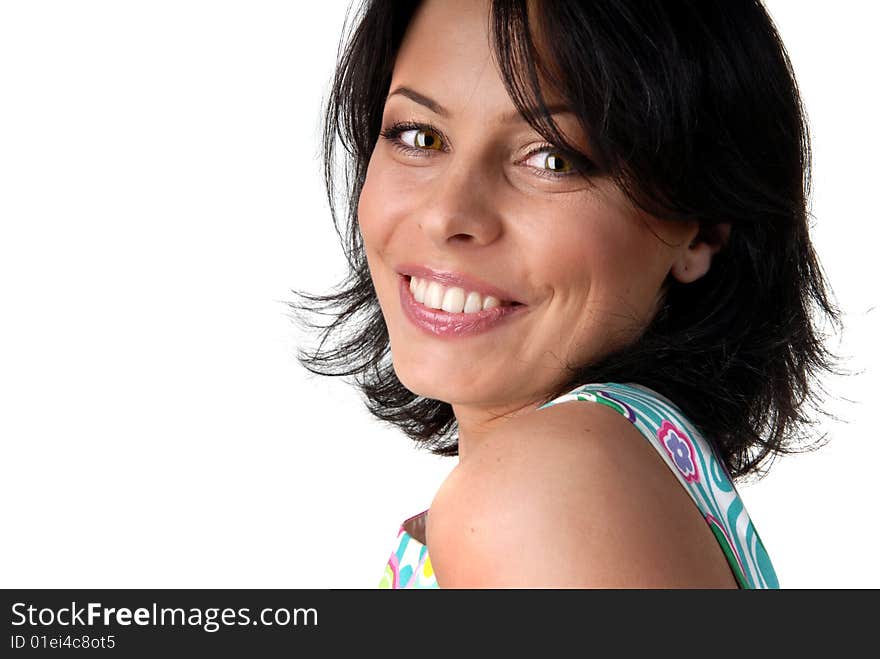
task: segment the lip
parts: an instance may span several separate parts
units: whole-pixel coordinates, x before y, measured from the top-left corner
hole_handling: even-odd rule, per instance
[[[411,292],[409,278],[403,274],[398,274],[400,298],[404,313],[414,325],[429,334],[443,338],[453,338],[477,335],[493,329],[524,312],[528,307],[522,304],[513,306],[500,306],[471,313],[452,313],[428,307],[416,301]]]
[[[524,306],[525,303],[514,298],[511,293],[470,275],[448,271],[438,271],[422,265],[414,264],[403,264],[394,269],[400,274],[435,281],[447,287],[456,286],[463,288],[465,292],[474,291],[485,297],[491,295],[504,302],[515,302]]]

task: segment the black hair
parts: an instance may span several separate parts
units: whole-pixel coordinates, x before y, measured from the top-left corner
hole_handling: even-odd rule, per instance
[[[577,157],[588,157],[561,135],[546,109],[538,79],[548,80],[577,114],[591,141],[590,157],[638,207],[663,220],[698,220],[702,239],[716,239],[719,224],[730,223],[730,235],[705,275],[686,285],[668,276],[658,312],[639,338],[589,364],[566,364],[568,377],[543,403],[584,383],[632,382],[647,386],[672,400],[713,444],[732,479],[766,473],[768,457],[818,448],[826,435],[811,440],[809,408],[833,416],[823,408],[827,395],[817,377],[824,371],[839,373],[819,321],[841,328],[840,314],[809,238],[810,142],[808,125],[789,56],[766,9],[759,0],[575,0],[539,3],[540,15],[530,17],[528,0],[491,0],[489,22],[493,48],[507,91],[522,116],[547,140]],[[331,214],[350,268],[336,291],[322,296],[293,290],[301,302],[287,302],[294,310],[332,317],[328,325],[303,321],[310,328],[321,330],[321,342],[311,355],[301,348],[297,358],[310,371],[320,375],[353,376],[372,415],[393,425],[436,455],[458,455],[457,424],[450,404],[416,395],[400,383],[392,366],[388,333],[372,282],[357,221],[357,206],[372,151],[378,138],[395,59],[405,31],[420,3],[395,0],[366,0],[346,45],[342,47],[324,112],[324,174]],[[346,152],[343,172],[347,206],[343,227],[335,210],[337,136]]]

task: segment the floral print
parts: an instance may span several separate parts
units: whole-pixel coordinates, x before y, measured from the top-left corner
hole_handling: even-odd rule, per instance
[[[695,449],[684,432],[680,430],[668,420],[664,420],[657,434],[658,438],[680,472],[690,483],[699,480],[696,465]]]
[[[719,544],[739,587],[745,589],[778,589],[779,585],[772,562],[749,516],[724,464],[718,457],[711,443],[688,421],[679,408],[656,391],[635,383],[592,383],[583,385],[538,407],[538,410],[567,401],[589,401],[610,407],[632,423],[657,451],[695,503]],[[394,550],[386,564],[379,588],[439,588],[431,565],[427,547],[408,534],[401,524]]]

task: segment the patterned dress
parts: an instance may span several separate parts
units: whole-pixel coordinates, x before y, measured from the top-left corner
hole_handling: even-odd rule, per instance
[[[743,589],[779,589],[779,583],[767,552],[723,463],[719,460],[710,443],[704,438],[671,401],[647,387],[633,383],[585,384],[543,405],[539,409],[569,401],[588,401],[608,406],[629,420],[658,452],[697,506],[721,547],[739,587]],[[438,584],[431,565],[427,547],[408,532],[407,528],[423,528],[426,510],[405,521],[399,528],[395,545],[379,584],[379,588],[437,588]]]

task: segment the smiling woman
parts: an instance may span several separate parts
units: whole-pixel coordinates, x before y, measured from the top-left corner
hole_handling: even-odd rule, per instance
[[[325,115],[325,179],[333,203],[335,138],[341,136],[347,151],[348,221],[340,230],[351,272],[336,295],[299,294],[295,309],[336,315],[313,354],[300,353],[300,361],[315,374],[355,377],[372,412],[436,454],[459,457],[428,510],[403,522],[382,586],[778,587],[773,565],[732,481],[756,473],[774,455],[811,448],[807,407],[817,402],[814,378],[835,363],[815,329],[819,316],[839,321],[808,236],[809,138],[794,78],[784,47],[760,1],[534,3],[516,0],[366,1],[337,69]]]

